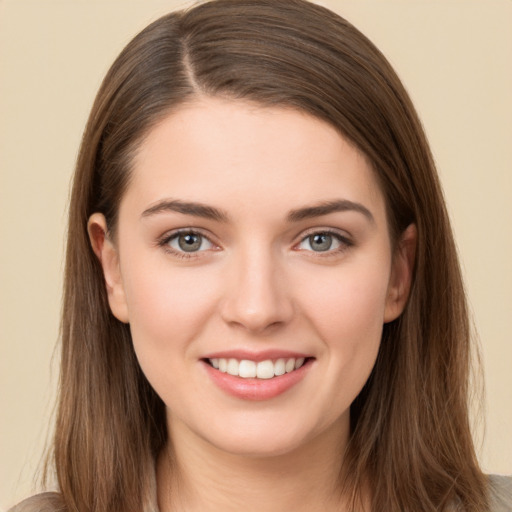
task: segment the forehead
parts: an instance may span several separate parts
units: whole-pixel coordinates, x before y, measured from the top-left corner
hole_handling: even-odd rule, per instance
[[[373,210],[384,211],[384,200],[373,171],[365,156],[329,124],[310,115],[293,109],[261,106],[243,101],[204,98],[180,108],[167,116],[149,132],[139,148],[133,163],[133,172],[126,196],[127,201],[136,196],[140,209],[167,197],[198,201],[227,209],[249,207],[293,209],[296,205],[342,198],[355,201],[365,201]]]

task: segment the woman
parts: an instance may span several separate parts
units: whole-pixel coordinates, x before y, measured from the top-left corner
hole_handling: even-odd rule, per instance
[[[468,425],[467,402],[470,349],[468,318],[459,267],[441,190],[423,131],[405,90],[382,54],[350,24],[323,8],[300,0],[235,1],[219,0],[167,16],[150,25],[125,48],[106,76],[90,115],[76,169],[70,211],[62,334],[62,369],[53,461],[60,493],[36,496],[14,510],[138,511],[143,510],[391,510],[506,510],[510,505],[510,481],[485,477],[478,466]]]

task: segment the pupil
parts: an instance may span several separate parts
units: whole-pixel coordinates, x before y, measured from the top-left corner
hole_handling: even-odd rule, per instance
[[[324,233],[325,234],[316,234],[311,237],[310,238],[311,245],[314,250],[319,251],[325,251],[329,250],[332,244],[332,236]]]
[[[178,241],[181,249],[187,252],[195,251],[199,249],[201,245],[201,239],[200,235],[192,234],[186,234],[180,236]]]

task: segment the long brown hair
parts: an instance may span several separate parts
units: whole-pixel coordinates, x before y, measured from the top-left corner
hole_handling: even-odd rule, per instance
[[[70,207],[62,328],[62,361],[59,403],[54,448],[54,461],[63,501],[70,512],[139,512],[149,498],[154,460],[167,441],[164,404],[149,385],[136,362],[128,326],[116,320],[109,310],[102,271],[88,241],[87,220],[94,211],[104,213],[110,231],[115,231],[119,203],[129,183],[132,157],[149,129],[172,110],[199,95],[218,96],[298,109],[330,123],[365,153],[371,163],[386,198],[391,236],[394,241],[411,222],[417,225],[418,239],[413,283],[407,307],[399,319],[385,325],[379,355],[370,378],[351,408],[351,439],[344,457],[346,479],[342,483],[356,502],[363,480],[371,484],[373,510],[443,511],[458,503],[466,512],[487,510],[486,483],[477,463],[468,420],[468,381],[471,358],[468,314],[456,251],[439,181],[422,127],[404,87],[381,52],[351,24],[323,7],[300,0],[217,0],[159,18],[134,38],[117,58],[100,88],[85,131],[76,169]]]

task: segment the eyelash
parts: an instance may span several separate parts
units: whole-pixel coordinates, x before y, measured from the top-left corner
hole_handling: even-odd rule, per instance
[[[162,247],[164,251],[172,255],[181,259],[186,259],[197,258],[202,251],[195,251],[189,252],[176,250],[169,246],[171,241],[184,234],[200,236],[211,244],[216,247],[216,245],[209,237],[199,230],[192,228],[184,228],[164,235],[158,241],[158,246]],[[330,235],[340,243],[340,247],[333,249],[329,249],[325,251],[305,251],[311,253],[318,257],[326,258],[336,256],[344,252],[354,245],[351,240],[337,231],[330,229],[314,229],[304,234],[298,243],[293,246],[296,247],[302,244],[309,238],[316,235]]]
[[[331,236],[339,242],[340,246],[334,249],[329,249],[325,251],[305,251],[312,253],[316,257],[326,258],[338,256],[352,247],[355,244],[348,237],[333,229],[316,229],[316,228],[304,234],[299,242],[295,247],[304,243],[307,239],[316,235],[327,235]]]
[[[177,238],[181,235],[187,234],[188,235],[196,235],[201,237],[206,240],[214,246],[216,245],[211,239],[202,232],[196,229],[190,228],[184,228],[166,234],[158,240],[158,246],[162,247],[164,251],[172,255],[181,259],[189,259],[197,257],[199,253],[203,252],[205,251],[196,251],[192,252],[180,251],[174,249],[169,245],[171,241]]]

